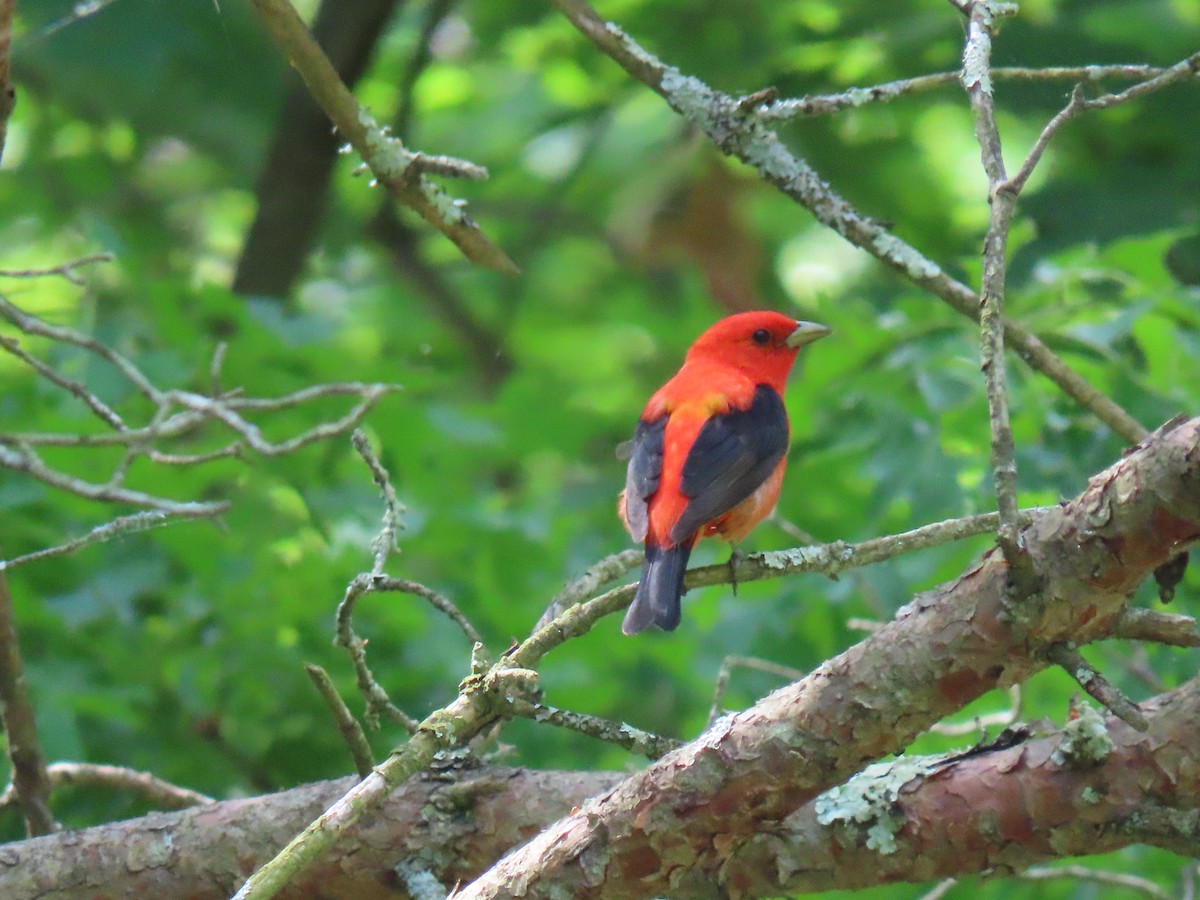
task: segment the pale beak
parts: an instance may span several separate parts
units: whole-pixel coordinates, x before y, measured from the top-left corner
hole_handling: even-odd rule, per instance
[[[801,348],[831,334],[831,328],[817,323],[805,321],[797,321],[795,329],[788,335],[785,342],[787,346],[794,348]]]

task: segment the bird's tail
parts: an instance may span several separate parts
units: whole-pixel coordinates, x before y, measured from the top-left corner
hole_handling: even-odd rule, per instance
[[[627,636],[638,633],[653,625],[667,631],[673,630],[679,625],[681,617],[680,599],[683,592],[683,579],[693,542],[689,541],[666,549],[648,543],[645,549],[646,557],[635,595],[622,623],[622,630]]]

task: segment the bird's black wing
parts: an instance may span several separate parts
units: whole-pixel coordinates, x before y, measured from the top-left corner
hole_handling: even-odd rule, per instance
[[[648,500],[658,488],[661,476],[664,441],[664,435],[667,419],[666,414],[651,422],[639,421],[629,448],[629,459],[624,497],[626,521],[632,536],[637,541],[644,541],[648,530]]]
[[[714,416],[704,424],[688,454],[682,470],[681,491],[690,501],[669,535],[672,541],[682,541],[710,521],[728,512],[752,494],[770,475],[786,453],[789,436],[786,409],[778,392],[766,385],[759,385],[749,408]]]

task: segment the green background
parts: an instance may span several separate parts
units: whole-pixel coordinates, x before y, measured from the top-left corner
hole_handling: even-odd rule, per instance
[[[974,326],[817,225],[808,214],[711,146],[543,4],[493,0],[450,6],[410,98],[401,87],[429,8],[401,3],[355,93],[384,122],[405,104],[409,146],[487,165],[490,181],[447,185],[523,270],[517,279],[474,268],[424,223],[402,212],[440,295],[399,269],[370,226],[386,197],[340,157],[314,250],[288,296],[237,296],[229,284],[256,205],[254,188],[291,74],[241,0],[115,0],[80,18],[63,1],[19,3],[13,65],[18,97],[0,174],[0,267],[16,270],[109,250],[117,260],[88,270],[85,289],[54,279],[0,281],[11,301],[45,318],[89,331],[135,359],[161,386],[204,390],[216,342],[228,341],[222,384],[269,397],[328,380],[391,381],[404,386],[369,415],[365,427],[408,510],[389,574],[418,580],[452,597],[497,651],[528,632],[555,591],[601,557],[629,546],[613,508],[625,473],[613,450],[698,332],[748,302],[830,324],[835,335],[808,351],[786,394],[794,438],[779,514],[820,540],[862,540],[992,507],[987,418]],[[219,523],[180,523],[11,571],[9,578],[46,756],[130,766],[219,797],[246,795],[348,772],[348,754],[301,665],[324,665],[357,711],[351,670],[331,641],[334,610],[350,577],[366,569],[383,508],[367,471],[343,436],[287,457],[221,461],[186,470],[138,463],[130,485],[182,500],[229,498],[234,507]],[[1194,406],[1200,375],[1200,195],[1199,88],[1194,82],[1067,125],[1030,182],[1013,230],[1008,310],[1149,428]],[[982,537],[829,579],[810,576],[689,593],[679,632],[623,638],[614,617],[547,658],[541,678],[548,702],[685,738],[702,730],[724,656],[756,656],[807,670],[860,638],[848,619],[886,619],[915,593],[956,575],[989,544]],[[599,8],[668,62],[736,95],[774,84],[786,98],[955,68],[962,48],[962,18],[948,3],[797,0],[770,3],[614,0]],[[969,284],[977,284],[987,191],[964,93],[951,87],[781,127],[781,136],[842,194]],[[996,65],[1171,64],[1198,48],[1200,5],[1193,1],[1031,2],[1001,32]],[[1056,502],[1118,457],[1125,442],[1011,357],[1011,399],[1023,506]],[[355,618],[376,673],[397,704],[417,718],[449,701],[468,669],[469,648],[454,626],[413,597],[370,596]],[[53,545],[122,513],[0,470],[5,557]],[[0,356],[0,430],[97,430],[82,405]],[[633,768],[641,760],[586,738],[519,721],[499,737],[520,766]],[[1087,654],[1136,699],[1194,675],[1198,654],[1112,643]],[[1070,84],[998,84],[997,97],[1010,170],[1069,94]],[[108,367],[33,340],[28,345],[136,420],[146,409]],[[143,812],[137,802],[106,792],[70,788],[55,796],[59,819],[76,827]],[[1074,883],[967,883],[949,897],[1115,897],[1116,888]],[[1052,670],[1029,682],[1022,714],[1062,722],[1074,682]],[[1182,859],[1134,848],[1096,863],[1177,888]],[[328,401],[261,419],[267,437],[282,438],[345,411],[345,401]],[[740,709],[781,683],[765,673],[736,670],[724,703]],[[492,343],[475,346],[439,314],[449,291]],[[99,450],[53,456],[67,470],[92,476],[117,457]],[[742,546],[748,552],[796,545],[779,524],[765,523]],[[924,737],[914,751],[960,747],[974,740]],[[404,736],[388,726],[371,737],[379,755]],[[961,715],[1004,709],[1008,697],[994,694]],[[1198,581],[1189,574],[1176,605],[1190,613]],[[725,546],[699,548],[696,563],[724,561]],[[870,897],[913,897],[914,887],[866,891]],[[8,811],[0,834],[20,837],[19,815]],[[215,430],[179,452],[217,447]]]

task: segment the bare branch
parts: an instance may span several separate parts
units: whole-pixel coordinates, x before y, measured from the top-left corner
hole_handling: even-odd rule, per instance
[[[1143,732],[1148,728],[1147,720],[1137,706],[1125,696],[1087,662],[1077,650],[1064,643],[1052,646],[1047,652],[1046,657],[1065,671],[1092,697],[1107,708],[1111,713],[1136,730]]]
[[[386,692],[375,678],[366,660],[366,640],[359,637],[353,628],[352,621],[354,607],[359,597],[369,591],[374,578],[365,572],[351,580],[336,612],[335,644],[343,648],[349,656],[356,675],[358,689],[367,702],[364,717],[369,727],[378,728],[380,714],[399,724],[412,735],[417,731],[420,723],[392,704]]]
[[[122,432],[126,427],[119,415],[81,383],[61,375],[50,366],[23,350],[17,340],[0,335],[0,346],[35,370],[44,379],[64,389],[81,400],[90,409],[108,426]]]
[[[1171,646],[1190,647],[1200,646],[1200,634],[1197,630],[1196,620],[1192,617],[1131,607],[1124,610],[1114,629],[1114,638],[1153,642]]]
[[[1007,180],[998,130],[995,119],[991,69],[991,44],[995,18],[1016,13],[1014,4],[980,0],[971,4],[963,60],[962,81],[975,116],[975,132],[989,186],[989,224],[983,247],[983,275],[980,296],[980,357],[985,379],[991,438],[991,462],[1000,521],[996,539],[1012,570],[1015,596],[1025,597],[1037,589],[1037,577],[1026,554],[1019,528],[1017,509],[1017,470],[1008,404],[1004,350],[1004,309],[1008,231],[1015,209],[1014,195],[997,196],[998,187]]]
[[[726,655],[714,682],[714,694],[707,721],[707,727],[711,727],[716,720],[724,712],[723,701],[733,669],[737,667],[753,669],[775,675],[786,681],[796,681],[808,674],[797,669],[754,657]]]
[[[1017,878],[1028,881],[1043,881],[1061,879],[1092,882],[1097,884],[1131,890],[1156,900],[1171,900],[1171,895],[1149,880],[1133,875],[1096,869],[1080,865],[1066,865],[1051,867],[1034,867],[1017,874]]]
[[[90,544],[107,541],[116,536],[143,531],[187,519],[210,518],[221,514],[228,510],[231,504],[226,501],[207,504],[193,504],[186,508],[145,511],[119,517],[94,528],[87,534],[56,546],[36,551],[7,560],[0,560],[0,572],[31,562],[67,554]]]
[[[135,490],[109,484],[94,484],[50,468],[28,447],[13,448],[0,444],[0,465],[28,475],[56,488],[88,499],[143,506],[166,513],[194,518],[219,514],[225,510],[224,502],[181,502],[159,497]]]
[[[328,673],[320,666],[313,664],[305,664],[305,670],[324,700],[349,749],[359,776],[364,777],[370,772],[374,764],[370,746],[361,727],[342,699]]]
[[[1047,565],[1047,589],[1023,603],[1017,617],[1006,602],[1008,567],[1000,553],[991,554],[949,583],[913,598],[884,629],[827,662],[800,682],[778,689],[751,709],[722,718],[709,732],[639,772],[512,853],[462,893],[464,900],[501,896],[516,878],[529,898],[562,893],[581,898],[620,893],[630,857],[650,861],[635,874],[642,893],[672,893],[674,872],[720,884],[736,864],[739,891],[748,895],[791,893],[806,877],[825,878],[825,872],[776,866],[778,827],[800,806],[860,769],[866,760],[896,751],[938,721],[990,690],[1022,681],[1045,666],[1045,647],[1068,640],[1087,642],[1106,638],[1133,591],[1158,565],[1200,537],[1200,485],[1192,476],[1200,441],[1200,418],[1158,431],[1138,449],[1092,479],[1080,497],[1040,514],[1025,534],[1032,558]],[[516,665],[533,665],[556,631],[573,632],[590,607],[627,601],[632,589],[624,588],[571,609],[507,658]],[[1112,740],[1137,743],[1142,737],[1121,724]],[[1199,681],[1188,692],[1188,704],[1200,702]],[[881,867],[894,859],[867,848]],[[896,715],[895,697],[909,697],[902,714]],[[819,846],[843,848],[822,832]],[[879,881],[875,866],[864,864],[864,876]],[[957,851],[949,872],[965,871]],[[576,864],[581,857],[598,861],[584,870]],[[1154,740],[1155,746],[1177,748],[1173,741]],[[891,832],[896,841],[909,838],[906,830]],[[1102,522],[1093,514],[1098,507],[1109,511]],[[943,779],[929,779],[924,784],[944,788]],[[1079,836],[1094,841],[1094,830]],[[717,831],[729,840],[712,841]],[[908,861],[908,850],[893,858]],[[772,839],[755,842],[766,831]]]
[[[533,630],[535,632],[560,616],[564,611],[594,595],[601,586],[619,578],[641,563],[644,557],[643,551],[639,549],[630,549],[608,556],[594,564],[581,576],[568,584],[555,596],[540,617]]]
[[[950,722],[940,722],[930,727],[930,732],[944,736],[957,737],[976,733],[984,734],[989,727],[1007,728],[1020,718],[1021,698],[1021,685],[1015,684],[1009,688],[1010,707],[1006,710],[975,717],[973,721],[960,723]]]
[[[641,730],[622,722],[616,722],[598,717],[556,708],[551,706],[518,698],[510,703],[510,712],[515,716],[568,729],[620,747],[651,759],[656,759],[679,746],[680,741]]]
[[[514,698],[528,697],[536,687],[536,672],[501,662],[484,674],[465,679],[456,700],[424,719],[406,744],[399,748],[313,822],[270,861],[245,882],[233,900],[265,900],[274,896],[291,880],[306,869],[369,810],[376,808],[396,787],[414,774],[426,768],[442,754],[455,750],[502,718]]]
[[[0,277],[20,279],[60,276],[77,285],[82,285],[86,283],[76,270],[91,264],[114,261],[115,257],[112,253],[98,253],[83,256],[51,267],[16,270],[0,269]]]
[[[661,95],[675,111],[702,130],[720,150],[754,168],[763,178],[812,213],[817,220],[973,321],[979,319],[979,297],[967,286],[952,278],[938,265],[876,221],[860,213],[830,187],[806,161],[792,153],[759,116],[738,108],[738,100],[715,90],[697,78],[663,63],[615,24],[602,18],[586,0],[554,0],[554,5],[584,35],[634,77]],[[1004,340],[1030,366],[1043,374],[1083,407],[1090,410],[1116,433],[1132,444],[1144,437],[1147,430],[1115,402],[1072,369],[1029,330],[1016,323],[1004,323]]]
[[[76,346],[97,355],[111,364],[145,397],[157,404],[161,402],[162,394],[136,366],[123,356],[106,345],[86,335],[63,326],[53,325],[31,314],[24,312],[4,298],[0,296],[0,315],[26,334],[41,336],[60,343]]]
[[[400,502],[386,470],[372,451],[365,435],[356,428],[351,435],[352,445],[361,456],[371,472],[373,480],[381,492],[384,502],[383,524],[380,532],[372,542],[371,547],[374,558],[371,576],[383,575],[383,569],[388,557],[396,548],[396,541],[399,530],[404,530],[403,515],[406,511],[404,505]]]
[[[285,441],[274,443],[265,439],[258,427],[237,414],[236,409],[254,408],[254,401],[247,399],[223,400],[183,391],[172,391],[167,394],[167,400],[220,421],[241,436],[252,449],[265,456],[286,455],[313,443],[341,434],[357,426],[365,416],[383,396],[399,389],[391,384],[356,385],[361,390],[339,390],[338,393],[358,393],[363,400],[341,418],[314,427]],[[269,400],[257,408],[276,408],[268,405],[277,402]],[[335,393],[326,390],[324,394]]]
[[[469,260],[510,275],[519,270],[503,251],[488,240],[465,212],[463,202],[456,200],[412,168],[417,155],[405,148],[401,141],[380,127],[349,91],[288,0],[253,0],[253,4],[270,34],[303,79],[314,99],[331,119],[338,130],[370,168],[375,178],[388,187],[393,196],[413,209],[456,244]]]
[[[997,185],[995,190],[1018,195],[1029,179],[1051,140],[1066,123],[1082,112],[1109,108],[1143,96],[1200,73],[1200,53],[1196,53],[1166,69],[1157,70],[1144,80],[1122,91],[1103,95],[1092,99],[1086,98],[1081,83],[1074,88],[1069,103],[1049,121],[1037,138],[1017,174]]]
[[[785,99],[766,100],[751,107],[765,120],[781,120],[804,116],[822,116],[874,103],[885,103],[906,95],[919,93],[960,83],[961,73],[960,69],[907,78],[865,87],[852,87],[836,93]],[[1170,70],[1141,64],[1110,64],[1085,66],[1032,68],[1022,67],[997,67],[990,70],[995,81],[1041,82],[1096,82],[1112,79],[1150,79]]]
[[[46,773],[51,791],[65,785],[81,785],[106,787],[140,796],[150,803],[163,809],[176,810],[215,803],[214,799],[201,793],[169,783],[151,774],[119,766],[73,762],[60,762],[47,766]],[[10,783],[0,795],[0,810],[10,805],[17,797],[14,785]]]
[[[483,639],[479,632],[448,597],[420,583],[406,579],[384,577],[372,579],[370,591],[377,592],[397,592],[409,594],[423,598],[457,625],[472,644],[484,644]]]

